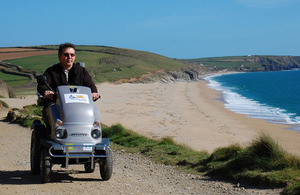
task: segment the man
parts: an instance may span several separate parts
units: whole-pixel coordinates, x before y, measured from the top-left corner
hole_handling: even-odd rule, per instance
[[[91,77],[86,69],[75,62],[76,55],[75,46],[70,43],[64,43],[59,46],[58,55],[59,63],[52,66],[47,69],[44,74],[47,78],[48,83],[50,87],[54,90],[61,85],[73,85],[86,86],[91,89],[92,93],[93,100],[96,100],[99,96],[97,89]],[[38,84],[38,92],[45,97],[53,100],[54,92],[45,85]]]

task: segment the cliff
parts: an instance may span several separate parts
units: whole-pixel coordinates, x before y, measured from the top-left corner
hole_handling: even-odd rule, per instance
[[[270,71],[289,70],[299,68],[300,68],[300,57],[298,56],[253,56],[248,58],[248,61],[252,63],[256,63],[260,64],[264,71]]]
[[[220,70],[229,69],[227,70],[242,71],[246,72],[251,71],[272,71],[289,70],[293,69],[300,68],[300,56],[260,56],[256,55],[252,56],[239,56],[223,57],[203,58],[193,59],[181,60],[187,63],[191,63],[203,66],[210,67]]]
[[[188,66],[182,68],[175,71],[170,71],[162,70],[155,73],[144,75],[137,80],[133,80],[132,82],[139,82],[146,83],[157,82],[166,83],[180,81],[196,81],[200,80],[209,73],[216,72],[216,70],[212,68],[196,65],[186,65]]]

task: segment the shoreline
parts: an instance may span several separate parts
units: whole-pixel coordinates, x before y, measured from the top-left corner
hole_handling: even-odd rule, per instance
[[[300,133],[300,125],[296,123],[290,122],[288,122],[293,120],[287,116],[283,115],[286,113],[281,113],[281,117],[274,119],[273,119],[264,115],[260,116],[262,115],[257,114],[257,112],[253,112],[254,109],[255,111],[255,107],[251,107],[251,109],[250,110],[247,106],[246,108],[242,106],[243,110],[238,110],[242,107],[239,107],[237,110],[236,108],[238,104],[234,103],[232,105],[232,101],[229,97],[229,101],[230,102],[226,101],[226,93],[228,96],[228,92],[231,94],[236,94],[236,93],[226,89],[226,87],[224,87],[214,84],[215,81],[210,77],[221,76],[227,74],[235,74],[246,73],[244,72],[230,72],[228,73],[220,74],[216,74],[210,75],[204,78],[207,82],[208,87],[210,88],[221,92],[220,101],[224,102],[225,106],[227,109],[232,111],[235,113],[248,115],[251,118],[257,119],[261,119],[273,124],[285,125],[289,127],[286,129],[289,129],[295,131],[299,133]],[[267,106],[253,105],[258,107],[258,109],[265,109],[270,112],[270,108],[271,107]],[[271,106],[272,111],[275,112],[277,108]],[[251,99],[246,98],[248,102],[252,103]]]
[[[224,103],[220,101],[221,92],[207,87],[207,81],[200,81],[198,82],[180,82],[164,84],[159,83],[143,84],[132,84],[128,83],[118,84],[103,84],[97,85],[102,96],[101,100],[96,102],[102,123],[109,125],[120,123],[125,127],[131,129],[140,134],[153,139],[160,139],[164,137],[170,137],[179,144],[184,144],[195,150],[212,152],[219,147],[225,147],[234,144],[239,144],[242,146],[247,146],[262,133],[269,135],[284,148],[283,149],[292,154],[300,155],[299,149],[300,147],[300,134],[292,130],[288,130],[289,126],[277,124],[273,124],[261,119],[254,119],[242,114],[238,114],[225,108]]]
[[[164,137],[169,137],[179,144],[183,144],[197,151],[206,151],[211,153],[219,147],[225,147],[234,144],[238,144],[244,147],[248,145],[262,133],[269,135],[285,150],[290,153],[300,156],[300,133],[290,129],[289,125],[274,124],[261,119],[255,119],[243,114],[238,114],[224,107],[224,103],[221,99],[221,92],[209,87],[206,80],[194,82],[157,83],[143,84],[141,83],[137,84],[127,83],[119,84],[103,83],[97,85],[102,98],[94,103],[98,108],[100,119],[102,123],[110,126],[119,123],[126,127],[140,134],[153,139],[160,139]],[[12,108],[21,108],[25,105],[36,104],[36,97],[31,96],[24,99],[12,98],[0,98],[4,101]]]

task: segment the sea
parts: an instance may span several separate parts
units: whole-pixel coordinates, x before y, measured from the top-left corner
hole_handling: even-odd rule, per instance
[[[263,119],[269,122],[279,124],[289,125],[291,129],[300,132],[300,70],[291,70],[289,71],[261,72],[240,73],[224,74],[209,76],[205,78],[209,83],[209,87],[218,90],[222,92],[222,99],[224,102],[226,108],[234,112],[247,115],[253,118]]]

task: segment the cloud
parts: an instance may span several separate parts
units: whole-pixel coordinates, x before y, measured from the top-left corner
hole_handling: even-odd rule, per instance
[[[236,3],[244,5],[246,7],[263,8],[272,8],[279,7],[283,5],[286,5],[290,3],[296,2],[298,0],[236,0]]]

